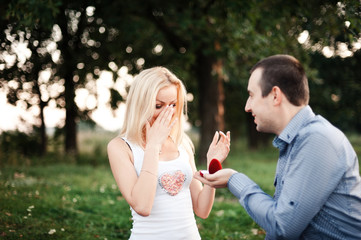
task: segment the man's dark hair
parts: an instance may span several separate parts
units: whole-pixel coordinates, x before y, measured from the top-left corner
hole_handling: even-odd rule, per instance
[[[274,55],[261,60],[255,64],[251,70],[251,74],[257,69],[259,68],[263,70],[262,75],[260,82],[260,85],[263,97],[267,96],[271,91],[274,86],[278,86],[292,104],[296,106],[299,106],[303,104],[308,104],[309,100],[309,92],[308,81],[304,70],[302,66],[299,61],[295,58],[291,56],[287,55]]]

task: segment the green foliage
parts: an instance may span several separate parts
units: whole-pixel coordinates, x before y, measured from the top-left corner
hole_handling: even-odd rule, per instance
[[[288,2],[278,0],[262,1],[253,0],[247,1],[224,0],[218,1],[189,0],[185,1],[161,1],[157,0],[141,1],[72,1],[50,0],[41,1],[7,0],[0,12],[4,20],[0,24],[2,31],[10,32],[10,36],[1,35],[0,53],[6,52],[15,55],[11,50],[12,41],[22,39],[32,51],[32,57],[22,64],[18,58],[13,65],[6,69],[0,79],[0,84],[9,91],[8,98],[11,103],[19,102],[43,108],[51,101],[61,108],[68,107],[66,137],[73,136],[65,146],[76,143],[75,123],[80,119],[86,119],[93,109],[78,109],[74,101],[75,91],[84,87],[95,96],[92,82],[99,78],[102,70],[113,71],[113,80],[117,80],[119,67],[126,66],[130,74],[137,74],[140,70],[156,65],[162,65],[168,67],[186,83],[187,88],[194,96],[194,101],[190,103],[190,121],[198,127],[214,117],[210,108],[201,110],[205,102],[213,101],[216,95],[202,97],[200,84],[200,80],[206,77],[204,87],[210,89],[212,78],[219,74],[225,85],[225,115],[227,128],[233,131],[235,137],[246,135],[247,119],[243,110],[247,93],[246,88],[249,68],[261,58],[278,53],[292,54],[301,60],[307,70],[310,62],[309,48],[305,49],[298,43],[297,38],[305,29],[310,33],[309,45],[320,50],[325,45],[336,46],[340,42],[346,42],[351,49],[351,43],[359,40],[361,25],[359,0],[329,1],[305,1],[299,0]],[[122,95],[110,86],[110,106],[114,109],[127,97]],[[53,62],[50,51],[45,49],[50,42],[54,42],[60,55],[58,61]],[[39,72],[46,69],[51,70],[51,76],[48,83],[38,82]],[[40,89],[52,89],[56,83],[58,94],[41,94]],[[314,94],[315,103],[323,101],[323,95],[327,93]],[[221,73],[214,74],[214,62],[220,63]],[[213,131],[216,126],[206,126],[206,130]],[[155,51],[155,46],[162,46],[162,51]],[[352,118],[353,114],[347,113],[343,118]],[[16,81],[12,84],[6,85],[8,81]],[[29,99],[19,99],[24,95]],[[0,67],[4,66],[2,57]],[[30,92],[29,85],[34,87]]]
[[[118,91],[114,89],[110,89],[110,104],[111,108],[115,110],[116,109],[117,109],[120,103],[124,101],[123,97],[122,97]]]
[[[110,140],[118,134],[110,132],[95,129],[92,131],[88,130],[80,132],[79,136],[79,140],[80,144],[79,150],[81,154],[77,157],[76,162],[79,164],[90,164],[94,166],[108,164],[108,159],[106,149],[107,151],[107,145]]]
[[[20,24],[19,29],[23,29],[24,27],[32,29],[33,28],[40,25],[49,29],[51,29],[53,25],[54,19],[60,11],[61,1],[59,0],[44,0],[40,1],[34,0],[14,0],[8,1],[7,10],[4,16],[1,16],[9,22],[16,22]]]
[[[116,133],[109,132],[95,128],[90,128],[83,124],[81,124],[81,129],[78,140],[80,144],[79,151],[79,155],[75,157],[67,155],[62,145],[63,137],[62,131],[55,129],[53,134],[50,134],[48,140],[49,144],[48,145],[47,154],[43,156],[39,156],[40,152],[40,140],[38,135],[35,131],[30,134],[26,134],[18,131],[12,132],[3,132],[0,136],[0,166],[30,166],[49,165],[58,163],[88,165],[96,166],[101,165],[108,164],[108,160],[106,150],[107,144],[111,138],[115,137]]]
[[[36,129],[28,134],[23,132],[17,131],[12,131],[4,132],[0,134],[0,166],[5,164],[6,160],[6,164],[17,165],[21,165],[29,161],[29,157],[33,156],[38,157],[40,154],[40,140]]]
[[[314,53],[312,56],[312,64],[311,66],[318,70],[318,78],[312,77],[310,78],[309,82],[311,94],[310,102],[316,112],[324,116],[332,123],[344,131],[361,133],[361,114],[359,110],[361,107],[361,101],[359,97],[361,94],[361,86],[360,82],[361,76],[361,50],[357,50],[352,58],[343,58],[339,57],[325,58],[322,54]]]

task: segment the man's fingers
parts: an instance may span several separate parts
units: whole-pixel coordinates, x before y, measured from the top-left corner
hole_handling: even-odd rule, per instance
[[[194,174],[194,178],[198,180],[204,184],[211,186],[211,182],[206,179],[206,175],[210,175],[208,174],[204,174],[203,177],[201,176],[199,171]]]
[[[196,175],[200,180],[204,181],[208,181],[206,182],[210,183],[214,181],[217,180],[217,177],[215,177],[215,172],[214,174],[204,173],[203,172],[203,177],[200,173],[200,171],[199,171],[195,173],[195,177]]]

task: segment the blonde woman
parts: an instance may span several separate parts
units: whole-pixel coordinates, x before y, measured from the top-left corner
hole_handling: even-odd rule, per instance
[[[135,77],[133,84],[130,88],[126,103],[127,109],[123,126],[120,132],[120,136],[111,140],[108,145],[108,155],[113,175],[122,195],[130,206],[133,222],[130,239],[153,239],[157,240],[166,239],[184,239],[191,240],[200,238],[195,219],[194,214],[202,218],[207,218],[212,208],[216,189],[208,186],[204,186],[197,180],[193,178],[193,174],[197,171],[194,158],[193,144],[185,133],[183,127],[187,112],[186,91],[184,85],[174,74],[164,67],[154,67],[143,71]],[[207,154],[208,164],[214,157],[223,162],[229,153],[230,139],[230,133],[216,132]]]

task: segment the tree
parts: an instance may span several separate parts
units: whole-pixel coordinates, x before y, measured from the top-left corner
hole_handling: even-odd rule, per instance
[[[361,64],[361,49],[355,52],[353,57],[343,58],[339,56],[328,58],[317,52],[312,55],[312,67],[318,70],[318,78],[311,80],[311,100],[312,105],[316,106],[314,111],[324,116],[331,122],[344,131],[360,133],[361,131],[361,115],[359,110],[361,107],[361,101],[359,97],[361,94],[361,86],[360,82],[361,76],[361,70],[359,67]]]
[[[306,66],[309,61],[308,50],[301,47],[296,38],[307,29],[310,37],[309,44],[322,46],[334,44],[340,40],[350,42],[360,37],[360,7],[357,1],[300,1],[286,2],[278,0],[260,1],[253,0],[249,1],[214,0],[162,1],[158,0],[142,1],[95,1],[84,3],[76,1],[56,1],[52,15],[39,16],[35,22],[44,23],[43,19],[52,19],[50,26],[59,26],[62,37],[58,44],[61,55],[55,75],[66,82],[64,96],[67,112],[66,128],[68,133],[69,144],[68,150],[76,149],[75,143],[76,121],[80,114],[74,102],[74,91],[86,83],[88,74],[92,75],[89,79],[95,79],[102,69],[112,70],[107,63],[111,62],[117,67],[126,66],[131,74],[135,74],[144,68],[156,65],[166,65],[185,81],[188,89],[194,95],[195,101],[191,103],[190,108],[199,110],[191,114],[191,120],[195,125],[200,119],[200,130],[199,157],[201,161],[205,160],[206,151],[215,130],[223,130],[227,128],[224,117],[233,121],[228,126],[239,126],[238,119],[251,123],[244,114],[234,118],[226,117],[236,107],[239,112],[240,107],[228,102],[230,107],[225,110],[224,104],[226,97],[224,90],[234,86],[242,87],[245,92],[248,75],[247,70],[261,58],[278,53],[287,53],[297,56]],[[254,148],[261,139],[252,126],[249,126],[250,146]],[[14,1],[36,9],[44,5],[20,0]],[[10,5],[10,13],[27,12],[17,5]],[[113,95],[121,102],[121,97],[112,90]],[[242,94],[240,102],[244,102],[246,95]],[[21,15],[16,15],[15,19],[19,19]],[[117,101],[112,101],[115,107]],[[346,21],[351,22],[347,27]]]
[[[84,87],[87,81],[94,81],[99,75],[101,69],[108,69],[109,58],[99,58],[102,46],[100,42],[94,40],[89,36],[95,32],[96,37],[102,36],[101,22],[94,21],[93,8],[81,2],[69,1],[32,2],[24,1],[9,1],[4,23],[3,27],[7,35],[2,35],[1,53],[16,56],[12,49],[15,39],[23,37],[23,41],[31,51],[31,55],[23,63],[18,58],[9,66],[5,66],[6,59],[2,59],[5,74],[0,79],[3,86],[7,85],[9,90],[8,98],[11,103],[15,104],[24,99],[19,99],[19,93],[24,92],[23,83],[31,81],[32,85],[31,94],[37,94],[38,101],[32,103],[40,108],[40,114],[42,134],[45,138],[45,125],[43,117],[43,111],[49,101],[55,101],[58,107],[67,109],[64,127],[65,137],[65,150],[67,154],[77,156],[77,132],[76,127],[80,117],[89,119],[89,113],[94,109],[84,109],[80,111],[75,103],[75,92],[77,88]],[[43,100],[40,89],[46,84],[40,82],[39,73],[46,70],[51,73],[51,79],[46,85],[53,88],[56,83],[58,87],[58,94],[52,96],[48,93],[48,99]],[[52,50],[59,54],[56,60],[50,57],[50,52],[46,48],[50,41],[56,48]],[[110,38],[113,33],[109,31],[103,38]],[[15,88],[8,85],[12,81],[17,83]],[[31,98],[27,97],[26,102],[30,102]]]
[[[41,86],[46,87],[47,83],[42,83],[40,76],[42,71],[52,63],[50,54],[44,49],[45,45],[48,40],[40,31],[33,31],[31,35],[28,39],[28,48],[30,51],[30,58],[22,58],[18,55],[18,65],[13,64],[11,67],[3,69],[4,78],[11,80],[7,86],[8,90],[7,94],[8,102],[16,106],[20,102],[27,107],[25,109],[30,109],[39,106],[39,112],[41,148],[39,152],[42,156],[46,153],[47,145],[47,139],[44,115],[44,110],[48,103],[49,99],[41,93]],[[28,34],[30,33],[16,34],[11,34],[11,29],[7,29],[10,31],[6,31],[6,35],[2,42],[2,46],[6,49],[9,54],[12,54],[11,45],[13,43],[20,44],[24,44],[24,35]],[[2,81],[1,85],[5,86]]]
[[[190,106],[198,108],[198,114],[192,113],[192,120],[200,119],[200,131],[199,158],[204,161],[208,147],[215,131],[225,129],[224,114],[224,88],[223,84],[225,80],[224,67],[224,59],[228,52],[234,49],[228,49],[230,29],[227,16],[229,11],[237,11],[240,17],[247,11],[239,4],[229,1],[169,1],[165,2],[159,1],[149,1],[145,2],[135,1],[117,1],[99,9],[113,15],[116,10],[119,17],[116,22],[106,22],[118,29],[129,30],[124,38],[130,37],[128,45],[148,42],[140,47],[149,46],[148,53],[144,52],[139,55],[139,49],[134,46],[135,53],[131,53],[138,58],[142,57],[146,59],[144,67],[158,64],[168,66],[185,79],[189,91],[194,94],[196,101]],[[149,54],[151,49],[159,44],[163,46],[162,58]],[[125,22],[134,29],[124,28]]]
[[[259,60],[270,55],[282,53],[293,55],[302,61],[311,81],[317,78],[317,72],[309,68],[311,60],[310,53],[317,51],[321,52],[324,46],[330,46],[337,50],[340,42],[345,42],[350,49],[353,43],[360,40],[361,9],[358,1],[297,1],[287,2],[274,0],[276,1],[263,1],[258,3],[252,4],[252,8],[248,10],[247,18],[243,19],[245,32],[240,38],[233,38],[240,54],[236,55],[233,53],[229,60],[230,64],[229,69],[230,79],[240,78],[241,79],[248,79],[248,74],[245,74],[244,68],[248,70]],[[266,136],[256,132],[252,118],[248,118],[247,124],[249,147],[256,148]],[[298,38],[308,32],[308,38],[301,48]],[[245,97],[239,97],[232,102],[240,102],[245,103]],[[246,119],[239,115],[233,114],[232,118],[237,119]],[[243,81],[240,86],[245,88],[247,84]],[[316,94],[311,98],[317,98]],[[242,91],[245,93],[246,89]]]

